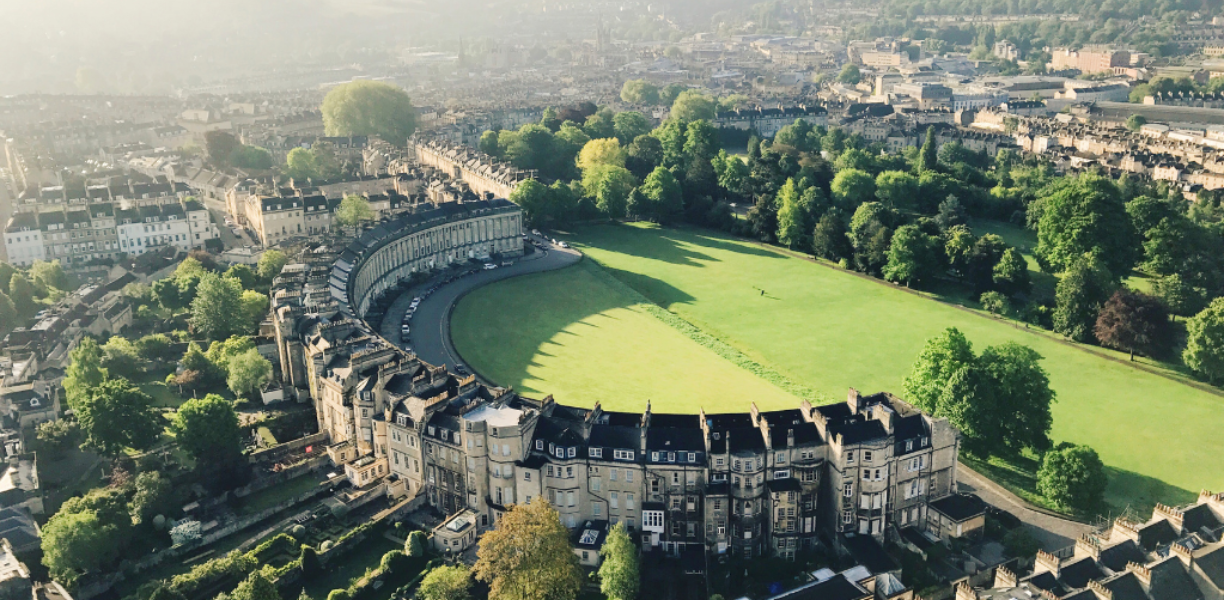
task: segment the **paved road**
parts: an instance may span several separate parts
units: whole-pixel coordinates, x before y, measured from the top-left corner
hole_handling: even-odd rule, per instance
[[[1046,551],[1055,551],[1074,544],[1079,536],[1092,530],[1090,525],[1057,517],[1031,508],[1027,502],[960,463],[957,468],[958,491],[977,494],[984,501],[1010,513],[1020,519]]]
[[[450,312],[457,301],[468,292],[490,283],[526,274],[559,269],[575,264],[581,259],[581,254],[571,249],[563,249],[549,244],[545,251],[537,251],[517,261],[512,265],[488,271],[483,270],[438,287],[435,292],[422,301],[412,318],[409,344],[417,355],[425,362],[436,365],[445,365],[452,370],[462,362],[459,355],[452,346],[450,336]],[[391,304],[382,323],[380,332],[384,338],[393,341],[400,340],[400,330],[402,319],[414,297],[431,284],[427,283],[408,290]]]

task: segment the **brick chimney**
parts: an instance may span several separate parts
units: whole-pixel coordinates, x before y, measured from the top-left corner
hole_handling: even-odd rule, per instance
[[[1102,600],[1112,600],[1113,596],[1113,592],[1105,587],[1100,583],[1094,580],[1088,580],[1087,588],[1093,592]]]
[[[1018,580],[1017,575],[1005,566],[998,566],[995,573],[994,588],[1011,588],[1017,586]]]
[[[1180,510],[1163,504],[1157,503],[1153,511],[1153,519],[1158,519],[1162,518],[1168,521],[1180,536],[1184,531],[1184,515]]]
[[[1175,543],[1170,546],[1170,550],[1172,554],[1178,557],[1188,569],[1193,564],[1193,555],[1191,550],[1187,547],[1177,543]]]
[[[1075,558],[1090,557],[1094,559],[1098,559],[1101,551],[1100,547],[1096,539],[1089,534],[1085,533],[1080,536],[1076,541],[1074,553]]]
[[[1137,543],[1140,537],[1138,527],[1133,523],[1123,517],[1119,517],[1114,521],[1109,540],[1112,542],[1116,542],[1124,540],[1130,540]]]
[[[955,600],[979,600],[979,596],[970,585],[967,581],[961,581],[956,585],[955,596]]]
[[[857,414],[860,409],[860,394],[855,388],[851,387],[849,389],[847,402],[852,413]]]
[[[1060,574],[1060,559],[1056,556],[1043,550],[1038,550],[1035,560],[1034,573],[1049,572],[1057,578]]]
[[[1128,562],[1126,569],[1129,572],[1133,573],[1139,581],[1145,591],[1151,591],[1152,573],[1150,569],[1136,562]]]

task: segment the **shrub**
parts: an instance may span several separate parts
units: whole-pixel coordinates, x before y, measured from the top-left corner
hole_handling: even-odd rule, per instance
[[[983,309],[993,314],[1000,315],[1007,315],[1010,311],[1009,303],[1007,297],[1000,293],[995,291],[989,291],[982,294],[980,299]]]
[[[424,556],[427,548],[427,537],[422,531],[413,531],[408,537],[405,547],[406,556],[417,557]]]

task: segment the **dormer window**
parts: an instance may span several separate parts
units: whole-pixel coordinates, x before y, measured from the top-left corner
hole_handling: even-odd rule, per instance
[[[576,449],[575,447],[571,447],[567,449],[567,457],[572,458],[576,457]]]
[[[536,440],[535,444],[536,450],[543,450],[544,443],[543,440]]]

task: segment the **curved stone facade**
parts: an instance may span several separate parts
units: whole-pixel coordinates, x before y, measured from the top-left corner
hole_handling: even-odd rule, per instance
[[[330,284],[332,293],[346,314],[363,318],[373,298],[416,273],[444,267],[450,264],[495,255],[517,257],[523,253],[521,208],[506,200],[496,200],[446,204],[434,209],[405,215],[381,223],[350,244],[342,253],[332,269]]]

